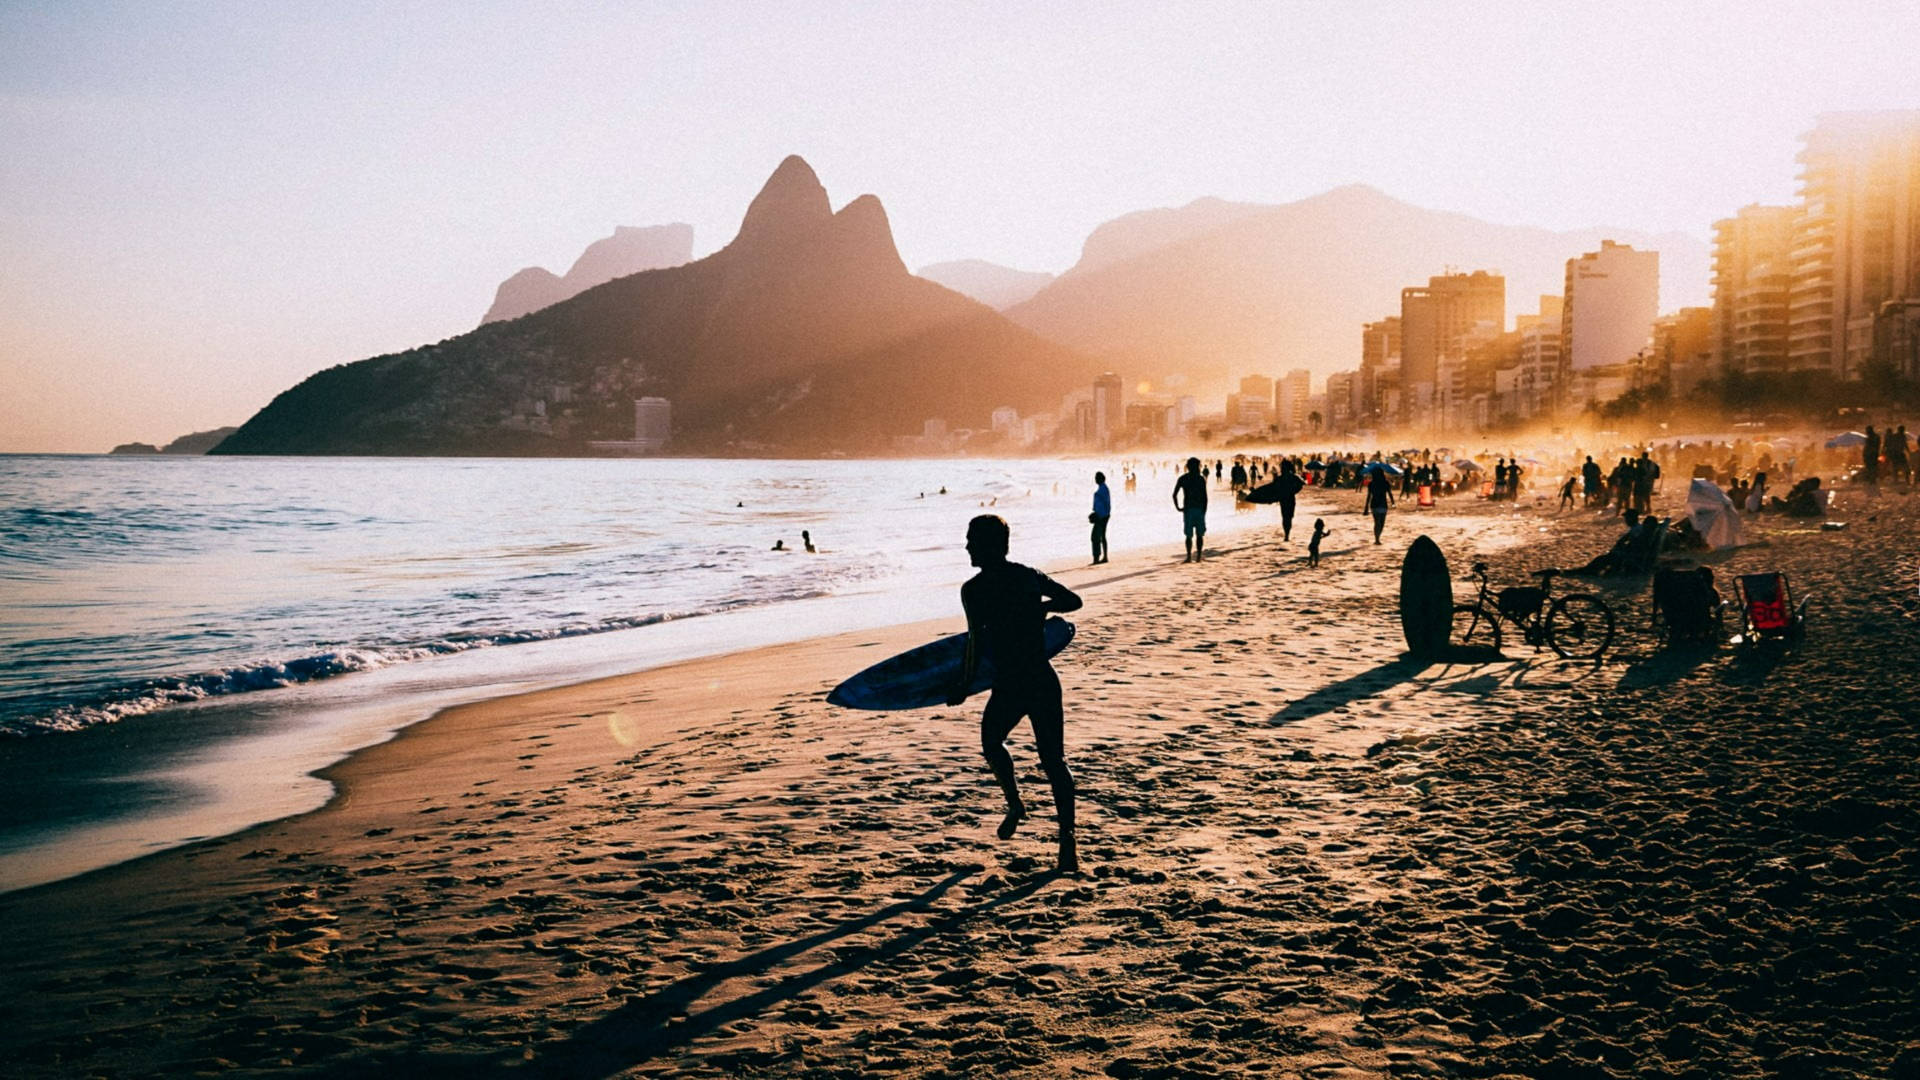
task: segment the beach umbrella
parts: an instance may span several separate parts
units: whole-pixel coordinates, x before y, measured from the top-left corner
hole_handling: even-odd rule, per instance
[[[1826,441],[1825,445],[1827,449],[1855,448],[1864,445],[1867,437],[1861,432],[1849,431],[1833,437]]]
[[[1310,470],[1323,470],[1327,467],[1326,463],[1317,458],[1307,462],[1303,467]]]
[[[1374,462],[1367,466],[1368,471],[1381,471],[1393,476],[1397,476],[1402,475],[1402,470],[1396,466],[1386,462]]]
[[[1483,467],[1471,459],[1462,458],[1454,461],[1451,466],[1464,473],[1469,472],[1482,471]]]

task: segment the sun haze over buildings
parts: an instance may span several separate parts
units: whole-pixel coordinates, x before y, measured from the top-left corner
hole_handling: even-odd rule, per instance
[[[909,267],[972,258],[1033,272],[1065,273],[1101,222],[1204,197],[1283,204],[1361,181],[1417,206],[1557,230],[1606,226],[1708,239],[1713,224],[1746,204],[1799,205],[1807,242],[1794,248],[1790,356],[1847,372],[1913,338],[1910,318],[1882,307],[1911,294],[1875,239],[1879,211],[1844,217],[1905,182],[1843,163],[1876,137],[1819,115],[1920,103],[1920,69],[1910,62],[1920,11],[1900,4],[1826,4],[1816,20],[1792,4],[1459,4],[1434,5],[1297,3],[873,6],[636,5],[555,12],[516,4],[469,4],[455,20],[433,7],[302,8],[284,5],[10,5],[0,10],[0,249],[0,451],[88,451],[236,423],[319,369],[441,340],[470,328],[500,282],[522,267],[563,266],[614,227],[688,223],[706,255],[737,232],[741,210],[772,162],[802,151],[836,191],[878,193]],[[1401,389],[1376,362],[1341,383],[1372,411]],[[1323,377],[1350,357],[1273,356],[1268,375],[1307,365]],[[1804,194],[1791,150],[1810,127]],[[1831,253],[1812,241],[1831,228]]]

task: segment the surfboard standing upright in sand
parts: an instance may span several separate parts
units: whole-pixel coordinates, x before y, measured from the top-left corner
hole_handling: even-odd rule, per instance
[[[1404,559],[1400,585],[1400,609],[1403,632],[1410,651],[1417,656],[1432,656],[1444,651],[1451,631],[1452,585],[1447,561],[1435,542],[1424,534],[1412,541]]]

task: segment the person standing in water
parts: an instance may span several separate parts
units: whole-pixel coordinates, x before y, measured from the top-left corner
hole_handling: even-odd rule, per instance
[[[1177,480],[1172,495],[1174,506],[1182,512],[1184,535],[1187,554],[1184,562],[1201,562],[1206,528],[1205,518],[1208,500],[1206,475],[1201,460],[1191,456],[1186,463],[1186,470]]]
[[[1006,799],[1007,813],[997,832],[1001,840],[1011,839],[1028,810],[1020,795],[1006,739],[1022,717],[1029,717],[1043,768],[1051,786],[1059,829],[1057,869],[1065,873],[1079,872],[1075,834],[1075,781],[1064,759],[1064,712],[1061,685],[1045,651],[1044,624],[1048,613],[1069,613],[1083,606],[1079,596],[1040,572],[1008,560],[1010,529],[997,515],[980,515],[969,522],[966,549],[978,573],[961,587],[961,599],[969,627],[962,676],[947,701],[952,707],[963,703],[981,658],[991,661],[995,679],[981,719],[982,751]]]
[[[1093,497],[1091,512],[1088,519],[1091,524],[1092,563],[1097,565],[1108,561],[1107,527],[1111,512],[1111,499],[1104,472],[1097,471],[1094,476],[1096,487]]]
[[[1376,468],[1370,471],[1365,487],[1365,508],[1373,515],[1375,544],[1379,546],[1389,508],[1393,505],[1392,484],[1383,468]]]

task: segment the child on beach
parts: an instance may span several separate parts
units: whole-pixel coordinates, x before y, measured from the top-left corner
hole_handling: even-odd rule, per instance
[[[1316,518],[1308,546],[1308,562],[1310,568],[1319,566],[1321,541],[1329,532],[1324,523],[1324,519]]]
[[[1579,478],[1575,476],[1569,476],[1561,488],[1559,509],[1563,511],[1574,508],[1574,494],[1575,486]]]
[[[969,626],[962,674],[947,703],[955,707],[963,702],[981,656],[992,662],[995,680],[981,718],[982,751],[1005,796],[1008,811],[997,833],[1003,841],[1011,838],[1026,814],[1005,740],[1022,717],[1029,717],[1043,768],[1052,789],[1059,829],[1058,868],[1063,873],[1079,872],[1075,834],[1075,781],[1064,759],[1064,709],[1060,683],[1047,657],[1043,626],[1048,614],[1077,611],[1083,603],[1075,593],[1034,569],[1007,560],[1011,533],[1006,522],[995,514],[974,517],[968,526],[966,550],[979,573],[962,586],[961,599]]]

